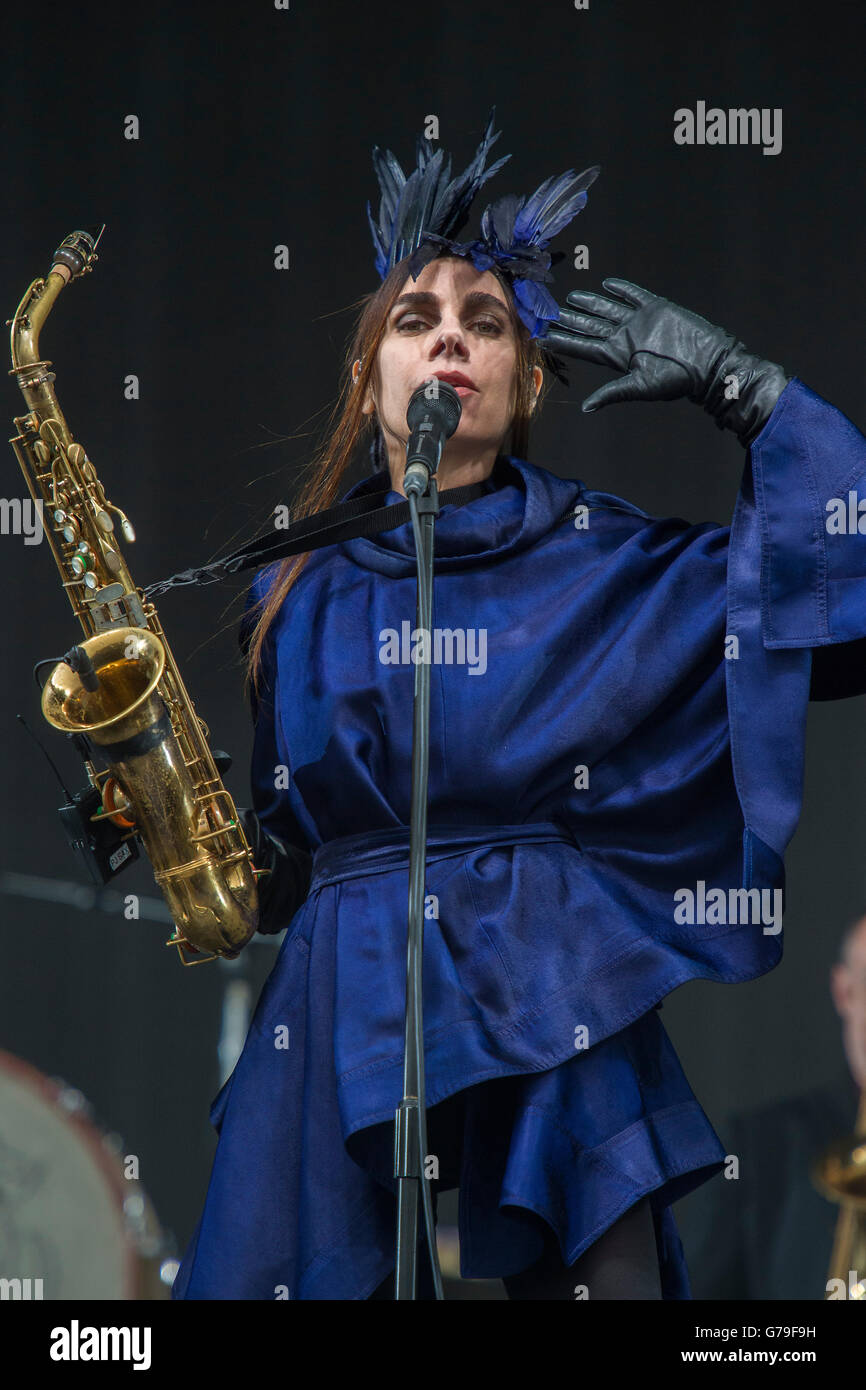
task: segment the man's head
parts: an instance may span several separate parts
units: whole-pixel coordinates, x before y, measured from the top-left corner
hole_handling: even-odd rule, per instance
[[[866,915],[855,920],[848,928],[843,937],[837,962],[832,966],[830,984],[833,1001],[843,1025],[843,1041],[850,1068],[856,1084],[862,1088],[866,1085]]]

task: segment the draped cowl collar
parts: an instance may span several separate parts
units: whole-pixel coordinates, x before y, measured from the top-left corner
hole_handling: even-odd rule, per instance
[[[578,479],[564,479],[541,467],[509,455],[500,455],[486,484],[487,493],[462,506],[442,505],[435,527],[435,569],[466,569],[527,549],[572,511],[585,485]],[[410,574],[415,568],[415,549],[411,521],[371,538],[356,538],[342,543],[344,549],[360,566],[393,576]],[[391,478],[387,470],[381,470],[352,487],[341,500],[350,500],[384,490]],[[389,489],[382,505],[401,503],[406,498]]]

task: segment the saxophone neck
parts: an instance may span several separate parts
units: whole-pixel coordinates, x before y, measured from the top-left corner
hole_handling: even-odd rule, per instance
[[[54,253],[50,271],[46,277],[32,282],[20,303],[11,324],[10,342],[13,374],[17,375],[22,390],[27,385],[28,369],[42,365],[39,354],[39,337],[42,327],[60,292],[70,280],[89,273],[98,257],[95,250],[104,228],[88,231],[78,230],[67,236]]]
[[[68,446],[72,440],[54,391],[54,373],[50,370],[51,362],[40,358],[39,338],[42,327],[60,292],[70,280],[89,272],[98,258],[95,250],[102,228],[92,232],[78,230],[67,236],[54,253],[51,268],[45,279],[36,279],[28,288],[12,319],[10,339],[12,365],[11,374],[15,378],[25,400],[30,418],[30,427],[37,432],[49,427],[59,441]]]

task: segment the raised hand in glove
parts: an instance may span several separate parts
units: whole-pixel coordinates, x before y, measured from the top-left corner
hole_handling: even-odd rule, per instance
[[[578,290],[567,295],[569,308],[560,308],[560,319],[551,322],[542,343],[556,353],[613,367],[627,374],[600,387],[581,404],[584,413],[618,401],[689,399],[702,405],[715,419],[718,427],[732,429],[746,448],[764,427],[789,379],[781,366],[749,354],[741,341],[705,319],[624,279],[608,278],[602,282],[610,296]]]
[[[254,868],[271,870],[257,878],[260,912],[257,930],[263,934],[276,934],[286,926],[308,894],[311,876],[311,854],[274,836],[263,827],[254,809],[237,807],[237,811],[252,851]]]

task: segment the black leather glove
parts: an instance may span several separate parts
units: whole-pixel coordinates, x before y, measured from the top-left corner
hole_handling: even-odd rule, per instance
[[[263,934],[276,934],[288,925],[292,917],[307,895],[310,883],[312,857],[310,853],[280,839],[267,832],[253,809],[237,807],[237,811],[252,851],[254,868],[271,870],[257,879],[260,912],[257,930]]]
[[[698,315],[623,279],[603,279],[603,286],[618,298],[578,290],[566,296],[573,309],[560,308],[560,319],[551,322],[542,343],[557,353],[613,367],[628,374],[602,386],[581,404],[586,413],[613,402],[640,400],[667,400],[685,397],[700,404],[714,417],[719,428],[731,428],[746,448],[763,428],[789,379],[781,366],[749,354],[743,343]]]

